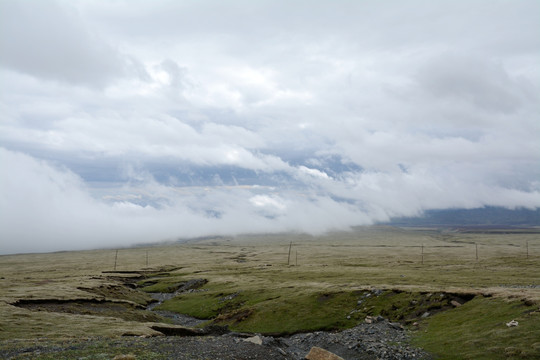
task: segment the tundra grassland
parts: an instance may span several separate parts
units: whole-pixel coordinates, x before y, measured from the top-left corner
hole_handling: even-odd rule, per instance
[[[204,325],[225,325],[236,331],[283,335],[306,331],[343,329],[354,326],[370,315],[380,315],[402,323],[413,332],[414,343],[442,359],[465,358],[475,359],[540,358],[540,229],[520,229],[463,231],[428,228],[403,228],[374,226],[316,236],[302,234],[248,235],[232,237],[212,237],[181,242],[131,248],[0,256],[0,348],[14,348],[45,341],[53,343],[91,338],[114,339],[124,335],[157,336],[163,334],[153,328],[157,323],[166,324],[169,320],[144,309],[152,300],[150,292],[175,292],[179,285],[191,280],[204,279],[199,288],[179,294],[161,303],[156,309],[186,314],[208,320]],[[512,328],[505,325],[515,319],[519,325]],[[458,299],[459,304],[449,307],[450,299]]]

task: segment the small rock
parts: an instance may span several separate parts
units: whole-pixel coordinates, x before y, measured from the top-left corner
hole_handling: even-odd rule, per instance
[[[518,324],[518,321],[514,320],[509,321],[511,322],[506,323],[506,326],[509,327],[513,327],[518,326],[519,322]]]
[[[122,354],[121,355],[117,355],[112,359],[115,360],[136,360],[136,356],[132,354],[125,354],[127,355]]]
[[[345,360],[341,357],[337,356],[337,355],[319,347],[314,346],[306,356],[305,359],[310,360]]]
[[[365,321],[366,323],[370,324],[379,322],[384,321],[384,317],[383,317],[380,315],[379,315],[375,317],[373,316],[366,316]]]
[[[262,345],[263,342],[261,337],[257,335],[255,335],[255,336],[244,339],[245,342],[249,342],[253,343],[257,345]]]
[[[429,312],[425,312],[421,317],[424,318],[426,318],[431,315],[430,314]]]
[[[450,304],[455,307],[460,307],[462,304],[455,300],[451,300],[453,301],[450,301]]]

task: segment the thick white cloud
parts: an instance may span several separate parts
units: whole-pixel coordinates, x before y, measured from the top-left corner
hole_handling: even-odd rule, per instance
[[[57,168],[23,154],[13,152],[0,148],[0,160],[3,165],[3,174],[0,178],[0,224],[2,239],[0,253],[7,253],[122,246],[151,241],[170,240],[177,238],[220,234],[235,234],[249,232],[302,231],[317,233],[339,226],[351,226],[355,210],[344,208],[327,197],[318,196],[307,198],[305,194],[283,194],[290,198],[286,202],[278,195],[259,193],[269,189],[240,187],[232,188],[181,188],[167,187],[155,182],[151,177],[143,176],[144,182],[134,189],[128,186],[121,189],[126,195],[113,197],[104,197],[105,202],[93,198],[81,179],[67,169]],[[144,206],[129,202],[145,196],[153,200],[155,204]],[[322,219],[312,224],[316,218]]]
[[[127,57],[122,56],[117,50],[95,34],[91,32],[81,24],[82,20],[74,10],[60,6],[53,1],[11,1],[7,0],[0,3],[0,45],[2,52],[0,59],[0,64],[11,69],[46,79],[71,83],[95,86],[103,86],[113,79],[124,75],[129,67],[136,68],[136,64]]]
[[[315,2],[255,1],[52,1],[6,1],[0,1],[0,146],[4,147],[1,173],[4,220],[0,236],[27,246],[3,251],[25,251],[85,247],[208,234],[262,231],[321,231],[386,220],[392,216],[417,215],[428,209],[493,206],[539,208],[540,122],[540,77],[536,69],[540,59],[540,3],[532,0],[504,1],[319,1]]]

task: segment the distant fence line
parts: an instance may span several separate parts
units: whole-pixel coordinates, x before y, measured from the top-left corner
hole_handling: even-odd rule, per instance
[[[354,248],[372,248],[405,249],[418,249],[415,251],[411,251],[406,255],[416,257],[418,254],[419,262],[423,264],[427,258],[432,258],[437,255],[448,256],[452,254],[439,251],[438,252],[428,251],[431,249],[464,249],[464,251],[459,253],[453,253],[454,257],[463,257],[461,256],[474,257],[476,261],[483,259],[497,257],[519,257],[527,259],[540,255],[540,238],[517,243],[502,243],[490,244],[475,242],[464,242],[460,244],[438,245],[415,244],[407,245],[373,244],[359,244],[333,245],[333,247]],[[299,243],[289,242],[287,248],[287,266],[298,265],[298,259],[299,253],[297,249],[292,249],[298,246],[306,246],[310,243],[303,242]],[[113,270],[116,271],[122,262],[122,252],[118,249],[114,249],[114,256]],[[140,260],[140,265],[149,266],[149,251],[145,248]],[[131,267],[139,262],[133,260],[133,254],[128,262]],[[501,248],[516,249],[513,251],[501,254]],[[490,249],[500,248],[495,251],[483,251],[486,247]],[[133,248],[131,249],[121,249],[125,251],[135,251],[138,249]]]
[[[420,263],[424,264],[424,262],[428,257],[432,259],[436,256],[450,256],[453,258],[473,258],[477,261],[483,259],[503,257],[530,259],[536,256],[540,255],[540,237],[538,241],[534,240],[526,240],[522,242],[488,244],[477,242],[462,242],[461,244],[443,245],[430,245],[422,244],[400,245],[378,244],[358,244],[334,245],[333,247],[355,248],[406,249],[410,249],[411,251],[407,253],[407,256],[418,257]],[[428,251],[431,249],[465,249],[459,253],[450,253],[442,251]],[[296,245],[291,242],[288,247],[290,253],[291,247]],[[507,252],[502,249],[514,249],[514,251]],[[301,246],[308,246],[309,243],[303,242]],[[291,263],[289,255],[287,262],[288,266]],[[299,252],[295,251],[297,259]],[[415,252],[411,250],[418,249]]]

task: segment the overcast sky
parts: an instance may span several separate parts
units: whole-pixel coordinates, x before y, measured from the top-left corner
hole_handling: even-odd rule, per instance
[[[326,1],[28,0],[0,0],[0,253],[46,251],[122,246],[138,243],[199,236],[262,232],[301,231],[315,233],[384,221],[396,216],[416,216],[429,209],[494,207],[540,208],[540,0],[434,1]]]

